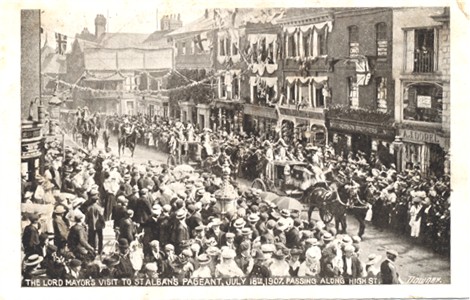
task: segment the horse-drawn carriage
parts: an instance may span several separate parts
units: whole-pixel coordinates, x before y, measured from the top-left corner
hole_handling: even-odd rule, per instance
[[[255,179],[252,183],[252,187],[267,191],[273,192],[280,195],[296,198],[301,198],[305,189],[309,187],[314,180],[314,175],[311,171],[307,169],[307,163],[298,161],[273,161],[270,169],[268,168],[270,174],[264,174],[260,177]]]

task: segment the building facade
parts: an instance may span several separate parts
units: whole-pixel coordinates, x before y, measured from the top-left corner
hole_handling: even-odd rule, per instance
[[[410,168],[419,168],[423,175],[438,175],[449,174],[450,169],[450,46],[449,9],[440,7],[426,8],[410,8],[396,9],[393,16],[394,28],[393,38],[394,54],[394,71],[396,102],[395,111],[395,120],[398,125],[397,133],[400,149],[399,167],[403,169]]]
[[[333,144],[336,152],[346,157],[351,153],[363,152],[368,158],[372,155],[379,158],[383,164],[388,165],[395,162],[393,143],[395,135],[395,130],[393,122],[394,104],[394,95],[392,71],[392,8],[362,8],[352,9],[335,9],[334,18],[334,27],[329,40],[328,54],[333,58],[333,73],[329,81],[331,92],[331,101],[326,114],[326,120],[329,131],[329,139]]]

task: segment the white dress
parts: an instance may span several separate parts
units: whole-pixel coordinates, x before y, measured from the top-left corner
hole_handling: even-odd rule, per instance
[[[421,205],[415,206],[414,204],[410,209],[410,220],[409,224],[411,228],[411,234],[410,232],[411,237],[419,237],[420,231],[421,222],[421,218],[418,218],[416,221],[416,217],[421,208]]]

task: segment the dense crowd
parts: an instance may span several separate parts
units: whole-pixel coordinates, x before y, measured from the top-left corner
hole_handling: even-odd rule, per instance
[[[282,276],[328,278],[340,279],[347,284],[351,278],[375,278],[382,283],[400,283],[394,262],[399,254],[393,250],[388,250],[384,261],[379,254],[361,255],[361,237],[339,232],[334,225],[305,219],[300,211],[283,209],[264,199],[260,190],[243,187],[232,181],[238,193],[235,210],[222,214],[215,195],[222,185],[222,178],[207,172],[195,172],[149,161],[145,164],[128,163],[104,151],[91,155],[52,142],[47,144],[45,173],[32,183],[22,178],[22,203],[50,204],[53,208],[51,226],[43,222],[47,215],[24,214],[22,243],[24,255],[23,278],[177,278],[206,278],[255,277],[266,278]],[[380,228],[410,235],[422,243],[443,252],[448,250],[450,236],[450,178],[422,178],[416,169],[397,173],[393,165],[388,168],[360,153],[345,159],[338,155],[329,147],[320,148],[299,143],[292,150],[279,138],[260,136],[249,137],[232,133],[213,133],[207,130],[200,132],[192,126],[175,124],[168,121],[141,118],[128,119],[131,124],[157,134],[148,135],[147,145],[163,146],[162,137],[174,135],[187,140],[210,139],[214,145],[237,144],[262,154],[267,161],[287,159],[305,161],[315,170],[324,170],[336,180],[361,186],[360,195],[371,207],[366,218]],[[103,231],[108,222],[114,228],[116,240],[115,250],[106,252],[103,243]],[[116,116],[107,120],[107,125],[125,122],[124,117]]]

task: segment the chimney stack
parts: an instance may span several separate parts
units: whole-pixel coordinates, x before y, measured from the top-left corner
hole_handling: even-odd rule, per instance
[[[106,19],[103,15],[99,14],[98,14],[95,19],[95,37],[98,38],[104,33],[106,32]]]

